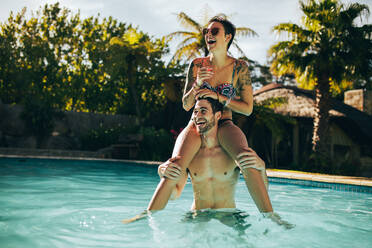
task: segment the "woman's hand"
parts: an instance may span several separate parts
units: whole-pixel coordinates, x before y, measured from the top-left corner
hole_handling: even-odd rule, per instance
[[[195,100],[196,100],[209,97],[210,98],[214,98],[212,99],[218,100],[219,96],[218,97],[218,93],[208,89],[199,89],[198,91],[197,89],[195,96]]]
[[[200,87],[203,83],[205,81],[212,78],[214,73],[213,74],[213,69],[210,67],[202,67],[198,70],[197,74],[196,81],[197,86]]]
[[[158,169],[158,173],[160,177],[165,177],[172,180],[176,180],[180,179],[181,175],[181,167],[177,164],[173,162],[180,158],[178,155],[177,157],[171,158],[164,163],[159,166]]]

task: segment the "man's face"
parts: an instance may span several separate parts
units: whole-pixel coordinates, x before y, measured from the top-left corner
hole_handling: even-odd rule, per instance
[[[208,131],[216,125],[216,118],[215,114],[214,114],[210,103],[206,100],[198,100],[194,108],[192,117],[193,121],[196,126],[198,133],[202,134],[207,132]]]

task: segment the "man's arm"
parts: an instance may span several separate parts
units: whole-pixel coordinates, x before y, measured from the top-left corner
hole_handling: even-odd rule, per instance
[[[272,212],[273,210],[267,190],[267,178],[265,170],[265,166],[263,160],[259,158],[259,157],[253,149],[249,148],[249,150],[238,155],[238,162],[246,183],[246,184],[251,196],[260,212]]]
[[[178,198],[181,194],[184,188],[187,181],[187,174],[182,173],[181,167],[177,165],[174,161],[175,161],[181,157],[174,157],[162,164],[158,168],[158,174],[161,180],[157,188],[149,205],[148,209],[137,215],[129,219],[122,220],[122,223],[127,224],[140,220],[147,217],[151,214],[151,210],[159,210],[163,208],[157,209],[160,204],[164,204],[163,209],[167,203],[169,198],[172,200]],[[174,183],[164,183],[165,179],[172,182],[176,182],[174,187]],[[168,192],[171,188],[171,193],[167,199]],[[160,198],[160,203],[158,202]]]
[[[268,189],[268,180],[267,176],[265,163],[257,154],[253,149],[249,148],[249,151],[244,153],[239,154],[237,158],[241,169],[244,170],[244,169],[253,168],[259,171],[260,171],[261,176],[266,188],[267,191]]]
[[[172,180],[176,180],[177,182],[176,187],[174,188],[170,197],[170,200],[175,200],[179,198],[186,184],[188,178],[187,173],[185,174],[182,173],[181,167],[177,164],[173,162],[180,158],[179,157],[175,157],[170,159],[166,162],[162,164],[158,167],[158,174],[161,180],[164,177],[169,179]]]
[[[238,160],[241,169],[249,191],[252,197],[260,211],[264,214],[264,217],[269,218],[274,222],[288,229],[294,228],[294,225],[286,221],[281,219],[279,215],[273,211],[267,190],[268,190],[268,181],[266,172],[265,163],[257,154],[253,149],[249,148],[249,151],[242,153],[238,155]],[[265,190],[263,189],[262,182],[263,182],[265,186]],[[259,172],[260,176],[257,176]]]

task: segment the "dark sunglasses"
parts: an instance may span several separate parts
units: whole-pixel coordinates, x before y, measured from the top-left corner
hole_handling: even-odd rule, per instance
[[[209,29],[207,28],[203,28],[202,32],[203,36],[204,36],[209,33],[209,30],[213,36],[216,36],[218,34],[219,30],[220,29],[216,27],[214,28]]]

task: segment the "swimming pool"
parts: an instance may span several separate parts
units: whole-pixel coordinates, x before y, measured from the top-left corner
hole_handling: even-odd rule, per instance
[[[236,194],[237,208],[250,215],[244,219],[247,229],[242,233],[214,218],[207,220],[185,221],[192,202],[192,190],[189,182],[178,201],[170,201],[166,209],[154,214],[149,218],[127,225],[120,223],[122,219],[132,217],[145,209],[159,180],[156,171],[156,167],[138,164],[127,164],[115,162],[0,158],[0,248],[19,247],[206,247],[348,247],[372,247],[372,194],[340,191],[329,189],[279,183],[271,183],[269,193],[275,210],[286,220],[296,225],[294,229],[286,230],[267,219],[262,218],[250,197],[243,180],[239,181]]]

